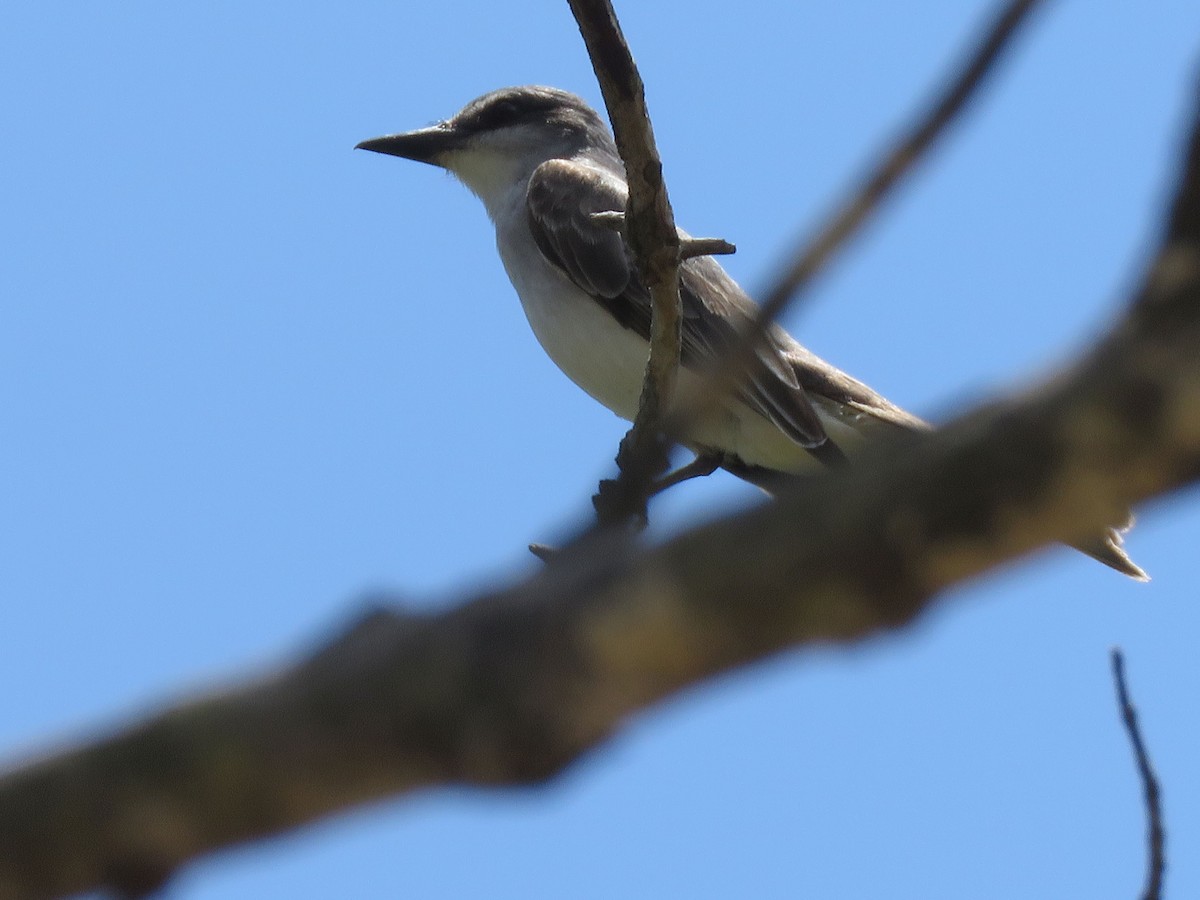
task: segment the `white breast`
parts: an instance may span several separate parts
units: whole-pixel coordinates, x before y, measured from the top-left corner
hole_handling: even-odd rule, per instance
[[[566,276],[546,262],[530,238],[512,241],[498,240],[499,251],[509,277],[516,289],[529,324],[542,347],[559,368],[577,385],[595,399],[621,417],[631,420],[636,413],[648,348],[647,343],[631,330],[624,328],[590,296],[576,287]]]
[[[632,330],[622,327],[597,301],[580,289],[541,255],[525,223],[523,186],[488,205],[497,229],[497,249],[537,340],[556,365],[580,388],[620,417],[630,421],[636,415],[648,353],[648,344]],[[762,416],[739,403],[733,403],[723,412],[688,435],[688,444],[732,452],[745,462],[783,471],[805,471],[818,466],[813,457]],[[693,387],[695,376],[684,370],[680,380],[681,393]]]

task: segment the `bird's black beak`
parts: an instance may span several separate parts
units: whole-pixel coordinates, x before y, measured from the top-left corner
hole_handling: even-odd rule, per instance
[[[461,146],[461,137],[452,127],[444,122],[434,126],[409,132],[384,136],[363,141],[356,145],[355,149],[362,149],[440,166],[443,155]]]

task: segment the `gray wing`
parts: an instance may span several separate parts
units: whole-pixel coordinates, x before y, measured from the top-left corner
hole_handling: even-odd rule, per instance
[[[845,421],[860,431],[865,424],[901,432],[918,432],[930,430],[931,426],[923,420],[891,402],[866,385],[807,350],[785,333],[780,340],[785,358],[789,360],[800,383],[826,412]]]
[[[597,166],[557,159],[545,162],[531,175],[526,198],[529,227],[542,254],[596,300],[623,326],[650,340],[651,296],[636,274],[630,251],[620,233],[596,223],[590,216],[596,212],[625,210],[628,189],[620,178]],[[756,307],[716,261],[703,257],[685,261],[680,268],[682,312],[682,364],[696,370],[710,365],[730,347]],[[828,436],[776,334],[760,351],[739,398],[803,447],[811,449],[829,444]]]

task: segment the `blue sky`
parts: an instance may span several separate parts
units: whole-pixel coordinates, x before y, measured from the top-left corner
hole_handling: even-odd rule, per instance
[[[600,98],[566,3],[7,4],[0,13],[0,598],[0,751],[6,758],[93,733],[226,679],[285,661],[354,614],[368,593],[386,589],[423,608],[536,570],[525,544],[553,540],[584,517],[625,426],[576,390],[538,350],[493,250],[491,229],[477,200],[437,170],[350,150],[359,139],[430,123],[497,85],[541,82]],[[268,844],[220,855],[184,871],[171,895],[179,900],[274,897],[1133,897],[1142,878],[1144,830],[1137,783],[1113,702],[1106,653],[1120,643],[1166,793],[1173,896],[1200,896],[1200,809],[1195,547],[1200,507],[1194,492],[1146,508],[1128,546],[1155,581],[1137,586],[1070,552],[1053,550],[961,589],[911,631],[845,648],[807,649],[730,676],[653,710],[551,787],[520,791],[443,790],[354,812]],[[1186,0],[1125,4],[1059,0],[1041,13],[977,106],[787,325],[806,345],[932,420],[1051,371],[1104,329],[1135,282],[1162,215],[1200,57],[1200,7]],[[621,3],[618,9],[642,71],[678,220],[687,230],[736,242],[728,268],[753,292],[958,55],[988,3],[847,3]],[[656,536],[759,496],[725,476],[679,488],[654,509]]]

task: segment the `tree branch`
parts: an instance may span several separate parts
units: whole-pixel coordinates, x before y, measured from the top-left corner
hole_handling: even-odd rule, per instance
[[[1125,677],[1124,658],[1120,648],[1114,648],[1111,653],[1111,661],[1119,709],[1134,753],[1138,774],[1142,785],[1148,826],[1146,884],[1142,894],[1142,900],[1160,900],[1165,869],[1165,838],[1159,785],[1139,728],[1136,711],[1130,698]]]
[[[651,293],[652,309],[650,351],[637,415],[618,452],[619,478],[602,482],[594,501],[601,524],[617,524],[633,518],[644,520],[646,499],[655,478],[667,469],[669,447],[662,437],[661,422],[673,393],[680,360],[681,321],[678,272],[681,246],[663,176],[645,98],[644,85],[609,0],[568,0],[587,48],[605,102],[620,155],[625,164],[629,192],[623,227],[637,264],[639,275]]]

